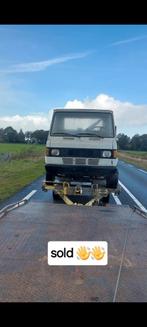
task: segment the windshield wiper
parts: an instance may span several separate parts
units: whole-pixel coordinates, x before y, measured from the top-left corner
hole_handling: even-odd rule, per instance
[[[52,133],[52,135],[57,135],[70,136],[74,136],[76,135],[71,133],[65,132],[58,132],[56,133]]]
[[[70,133],[66,132],[55,132],[57,133],[52,133],[52,135],[57,135],[70,136],[74,137],[89,136],[94,136],[100,138],[105,138],[103,136],[96,134],[98,133],[83,132],[75,134]]]
[[[83,132],[75,134],[75,136],[95,136],[99,138],[105,138],[103,136],[96,134],[98,133],[94,133],[90,132],[92,133],[88,132]]]

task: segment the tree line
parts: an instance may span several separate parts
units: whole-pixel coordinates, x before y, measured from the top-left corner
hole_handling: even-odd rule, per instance
[[[123,150],[130,150],[143,151],[147,151],[147,134],[143,134],[143,135],[136,134],[131,138],[124,134],[121,134],[121,133],[117,135],[118,143],[118,149]]]
[[[48,131],[41,130],[37,130],[33,132],[29,131],[28,131],[24,133],[21,128],[19,132],[16,131],[16,130],[9,126],[10,127],[4,128],[6,129],[0,128],[0,143],[22,143],[41,144],[45,144],[47,139],[48,133]]]
[[[24,133],[23,132],[21,128],[19,132],[18,132],[10,126],[4,129],[0,127],[0,142],[3,143],[22,143],[41,144],[45,144],[47,139],[48,133],[48,131],[40,130],[35,130],[34,132],[28,131]],[[131,138],[124,134],[119,133],[117,136],[118,149],[123,150],[134,150],[147,151],[147,134],[140,135],[138,134],[135,135]]]

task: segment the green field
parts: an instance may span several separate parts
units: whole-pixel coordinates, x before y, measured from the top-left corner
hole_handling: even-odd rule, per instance
[[[121,149],[121,153],[123,153],[132,157],[138,158],[147,159],[147,151],[122,151]]]
[[[125,151],[119,150],[118,153],[118,158],[121,160],[123,160],[140,168],[142,168],[146,170],[147,170],[147,151]]]
[[[8,144],[0,143],[0,202],[6,199],[17,192],[23,187],[27,185],[37,178],[45,173],[44,164],[44,159],[45,145],[16,144]]]

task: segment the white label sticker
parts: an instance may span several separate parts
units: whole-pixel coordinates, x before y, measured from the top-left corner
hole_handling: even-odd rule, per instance
[[[92,266],[99,265],[99,266],[108,264],[108,243],[105,241],[51,241],[49,242],[48,243],[48,264],[51,265],[81,265]]]

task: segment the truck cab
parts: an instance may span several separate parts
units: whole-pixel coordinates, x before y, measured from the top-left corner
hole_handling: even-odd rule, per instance
[[[65,180],[74,180],[90,182],[95,180],[99,185],[104,185],[108,188],[117,188],[118,180],[118,175],[117,164],[118,160],[116,156],[117,145],[116,138],[116,129],[113,115],[113,111],[109,110],[93,109],[69,109],[54,109],[51,123],[46,145],[45,163],[46,175],[46,182],[50,182],[55,180],[55,178],[62,178]]]

